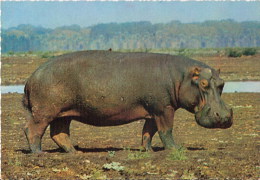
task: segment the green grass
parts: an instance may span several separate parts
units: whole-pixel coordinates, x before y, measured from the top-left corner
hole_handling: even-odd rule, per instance
[[[16,159],[9,159],[8,161],[8,165],[13,166],[21,166],[22,164],[21,160],[18,158],[14,158]]]
[[[122,163],[116,162],[110,162],[112,163],[107,163],[103,165],[103,169],[108,170],[122,171],[126,168],[120,164]]]
[[[184,148],[178,148],[180,149],[175,149],[171,150],[167,157],[168,160],[184,160],[188,159],[186,155],[185,155],[186,153]]]
[[[149,152],[142,152],[141,150],[139,151],[130,151],[129,149],[128,154],[128,159],[131,160],[136,160],[143,159],[151,157],[150,156]]]
[[[108,151],[108,156],[110,157],[114,157],[116,152],[114,151]]]

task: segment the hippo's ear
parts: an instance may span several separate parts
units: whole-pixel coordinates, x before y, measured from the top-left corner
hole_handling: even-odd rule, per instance
[[[191,68],[191,69],[190,73],[192,81],[194,84],[198,84],[198,81],[201,70],[202,69],[198,67],[195,67]]]

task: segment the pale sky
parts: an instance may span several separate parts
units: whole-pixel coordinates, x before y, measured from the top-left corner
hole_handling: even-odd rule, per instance
[[[238,22],[245,21],[260,21],[260,2],[243,2],[239,1],[233,2],[224,1],[220,2],[163,2],[136,2],[122,2],[124,1],[116,2],[82,2],[27,2],[12,2],[4,1],[1,6],[2,14],[1,20],[2,24],[2,28],[7,28],[16,26],[20,24],[30,24],[36,26],[40,26],[48,28],[53,28],[66,25],[78,24],[82,27],[85,27],[101,23],[119,22],[148,21],[152,23],[166,23],[174,20],[178,20],[184,23],[195,22],[202,22],[206,20],[212,20],[233,19]]]

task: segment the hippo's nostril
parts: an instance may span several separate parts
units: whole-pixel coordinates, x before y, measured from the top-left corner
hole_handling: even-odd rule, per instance
[[[214,115],[217,117],[220,117],[219,113],[215,112],[214,111]]]

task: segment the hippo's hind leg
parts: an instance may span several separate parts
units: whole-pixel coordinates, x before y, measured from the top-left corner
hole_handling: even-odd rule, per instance
[[[142,144],[143,148],[147,151],[152,151],[152,147],[151,144],[152,138],[157,131],[157,126],[155,120],[156,119],[146,119],[143,129],[142,134]]]
[[[29,121],[26,125],[24,129],[25,134],[31,151],[33,152],[31,153],[40,153],[42,152],[41,147],[41,141],[45,131],[51,120],[52,119],[48,119],[44,118],[38,119],[38,117],[30,117]]]
[[[76,152],[76,151],[71,142],[69,136],[70,136],[69,127],[71,122],[71,118],[69,117],[61,117],[63,118],[58,118],[51,122],[50,127],[50,133],[51,137],[58,146],[63,149],[67,152]]]

